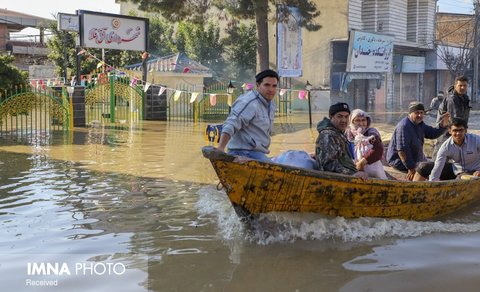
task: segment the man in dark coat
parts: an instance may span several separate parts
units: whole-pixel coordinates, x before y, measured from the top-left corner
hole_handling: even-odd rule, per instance
[[[357,171],[356,167],[353,161],[353,154],[350,150],[349,143],[345,135],[345,131],[347,128],[349,121],[350,110],[348,104],[344,103],[337,103],[329,107],[329,118],[325,118],[317,124],[317,128],[319,135],[316,141],[316,151],[315,149],[317,165],[319,170],[352,175],[366,179],[368,176],[364,171]]]
[[[441,123],[441,118],[445,113],[449,113],[451,118],[460,118],[466,121],[468,126],[469,115],[471,107],[470,104],[470,100],[467,94],[468,84],[468,77],[463,76],[456,77],[454,86],[449,91],[447,96],[444,100],[439,106],[437,117],[437,124]],[[446,139],[450,136],[448,132],[444,133],[446,134],[440,136],[437,140],[435,144],[433,153],[432,157],[435,159],[437,153],[440,147]]]
[[[423,147],[425,138],[430,139],[436,139],[447,130],[449,115],[447,112],[443,117],[438,129],[425,124],[423,120],[425,113],[425,108],[423,104],[418,102],[412,102],[409,106],[409,115],[401,120],[396,126],[389,144],[386,156],[388,164],[398,170],[407,173],[407,180],[414,180],[417,171],[416,168],[420,162],[427,161],[423,151]],[[420,178],[417,174],[419,180]]]

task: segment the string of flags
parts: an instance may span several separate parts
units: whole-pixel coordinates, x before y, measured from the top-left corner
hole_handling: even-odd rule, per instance
[[[104,72],[98,73],[96,78],[92,77],[95,74],[81,75],[80,85],[85,86],[86,81],[90,83],[95,81],[101,84],[108,83],[108,76],[111,74],[128,77],[130,78],[130,87],[141,86],[146,93],[152,84],[149,82],[143,82],[143,80],[128,75],[125,70],[120,70],[112,66],[107,64],[102,60],[90,53],[85,49],[81,49],[78,53],[78,55],[85,55],[98,61],[96,68],[97,70],[105,68]],[[157,95],[162,95],[166,90],[173,91],[173,100],[176,102],[183,96],[189,97],[189,102],[192,103],[204,96],[201,100],[208,97],[211,105],[215,107],[217,100],[217,95],[227,96],[227,104],[232,107],[233,98],[231,94],[205,93],[180,90],[161,86]],[[53,78],[48,80],[38,79],[40,80],[31,79],[31,85],[37,88],[41,88],[45,89],[46,87],[60,85],[66,83],[62,78]],[[278,91],[279,96],[283,96],[288,92],[297,92],[297,97],[302,100],[308,98],[308,90],[294,90],[286,88],[279,88]],[[243,90],[249,91],[254,89],[255,85],[251,83],[243,83],[241,86]],[[70,85],[73,86],[77,83],[76,77],[74,75],[70,81]],[[184,74],[189,72],[188,69]]]

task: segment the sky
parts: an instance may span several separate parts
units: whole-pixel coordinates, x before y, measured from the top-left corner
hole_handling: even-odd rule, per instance
[[[473,1],[476,1],[474,0],[439,0],[437,4],[439,7],[439,11],[442,12],[460,13],[469,14],[473,13]]]
[[[120,9],[120,5],[115,3],[115,0],[0,0],[0,8],[11,10],[50,19],[54,19],[53,15],[56,15],[58,12],[63,13],[75,14],[77,10],[87,10],[99,12],[119,14]],[[36,35],[38,35],[38,30],[34,29],[25,29],[20,32],[15,34],[18,37],[23,36],[27,36],[27,38],[32,38]]]
[[[53,19],[52,14],[56,16],[57,12],[75,14],[75,11],[81,9],[109,13],[119,13],[120,8],[120,4],[115,4],[115,0],[0,0],[0,8],[6,9],[42,17]]]

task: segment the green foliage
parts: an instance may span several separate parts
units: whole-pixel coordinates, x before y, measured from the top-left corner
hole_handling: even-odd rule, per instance
[[[256,37],[255,33],[256,31],[255,24],[252,23],[248,25],[244,24],[230,26],[226,29],[228,36],[225,40],[226,47],[226,51],[228,55],[229,64],[228,65],[228,71],[232,78],[243,80],[251,79],[255,75],[256,65]]]
[[[267,20],[271,7],[275,7],[279,4],[296,7],[298,7],[302,16],[301,26],[313,31],[320,29],[321,26],[315,23],[314,19],[321,13],[317,10],[314,2],[310,0],[283,0],[280,4],[278,0],[154,0],[119,0],[122,1],[129,1],[139,4],[139,9],[144,11],[153,12],[157,12],[167,19],[177,22],[181,20],[186,20],[202,24],[213,15],[208,14],[210,8],[214,6],[220,9],[224,9],[238,19],[255,19],[257,27],[257,43],[259,44],[257,48],[259,57],[260,69],[264,69],[269,66],[268,33],[268,24]],[[288,16],[288,10],[282,10],[283,14],[277,19],[275,16],[275,21],[281,21]],[[177,40],[177,47],[182,48],[182,39]]]
[[[211,16],[207,13],[211,5],[211,0],[154,0],[156,1],[148,0],[120,0],[120,2],[132,2],[139,5],[139,9],[143,11],[159,13],[162,17],[173,22],[179,22],[184,20],[195,23],[202,24]]]
[[[5,55],[0,55],[0,92],[10,91],[15,90],[16,87],[25,87],[28,83],[28,73],[21,71],[13,65],[15,59],[13,56]]]
[[[189,22],[183,21],[178,25],[175,44],[178,52],[184,52],[191,58],[209,67],[218,72],[223,70],[225,64],[222,55],[224,52],[224,43],[220,38],[220,28],[214,23],[210,22],[205,26]]]

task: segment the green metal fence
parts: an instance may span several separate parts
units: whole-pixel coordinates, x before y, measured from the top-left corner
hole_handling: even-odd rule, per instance
[[[87,85],[85,99],[86,123],[91,124],[95,122],[103,124],[125,124],[129,125],[143,119],[143,102],[144,94],[142,87],[132,83],[131,79],[122,75],[101,73],[92,77],[92,82]]]
[[[71,116],[66,92],[63,87],[55,87],[40,86],[36,88],[28,87],[19,87],[12,91],[0,93],[0,135],[31,136],[42,133],[55,131],[68,130],[71,122]]]

